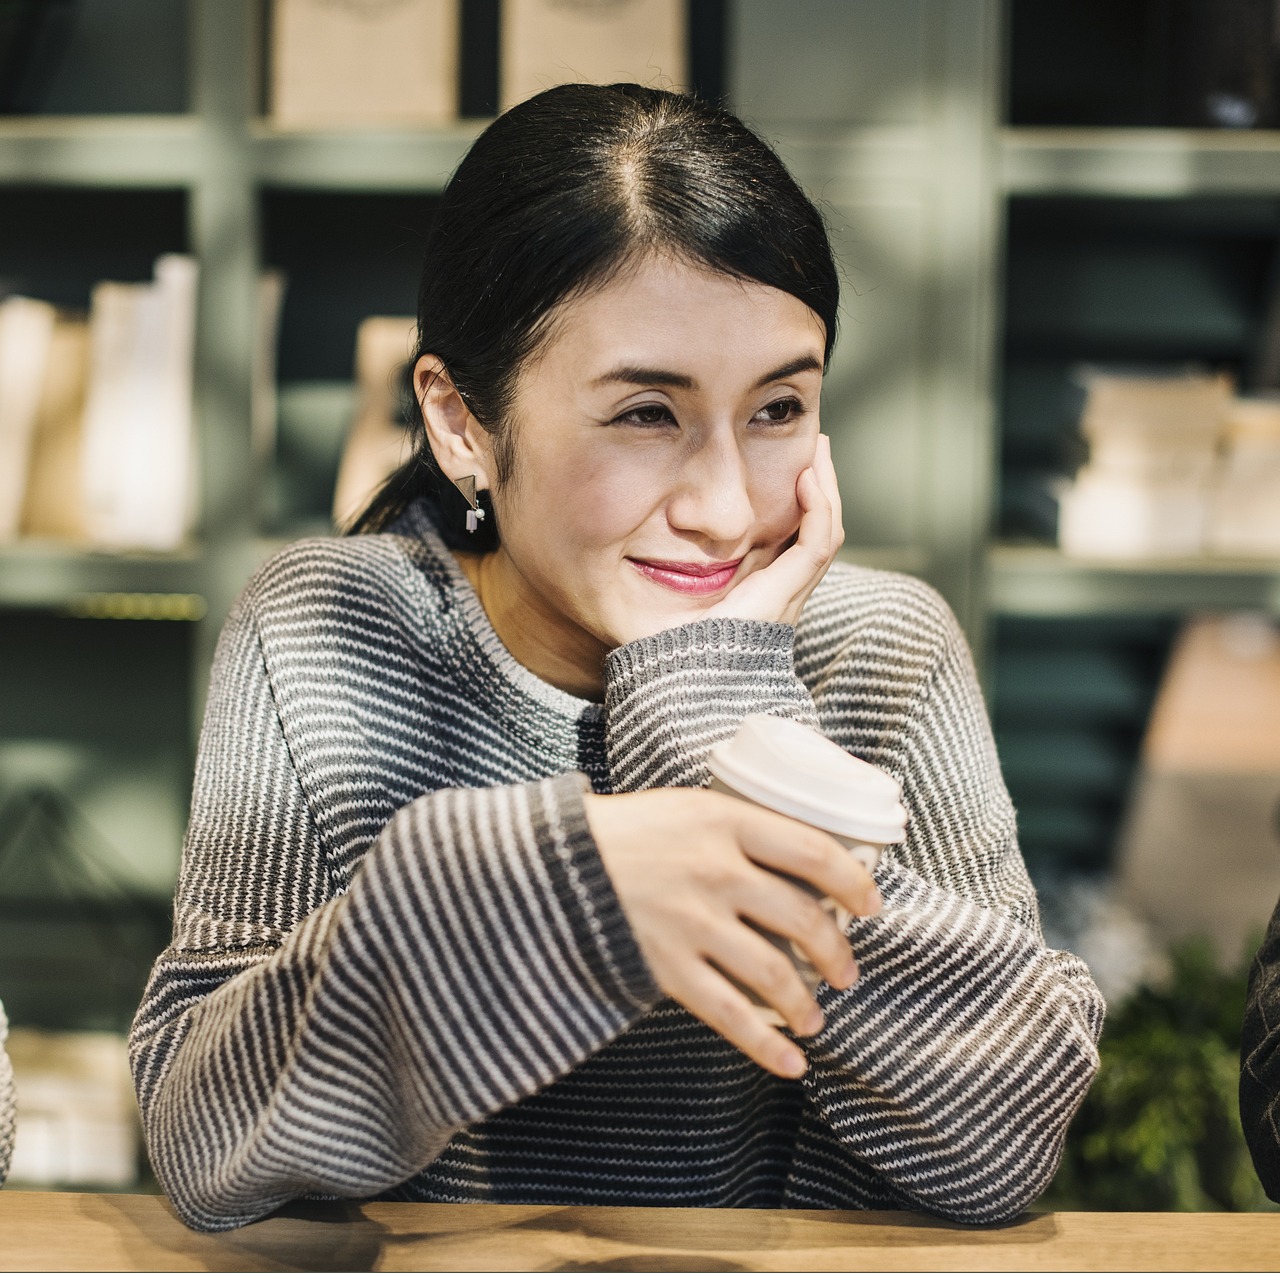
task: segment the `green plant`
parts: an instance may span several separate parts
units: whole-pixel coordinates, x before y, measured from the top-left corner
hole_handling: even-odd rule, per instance
[[[1170,951],[1171,973],[1165,985],[1141,988],[1111,1013],[1102,1037],[1100,1072],[1069,1132],[1061,1169],[1041,1204],[1052,1209],[1127,1210],[1272,1210],[1253,1169],[1240,1125],[1238,1105],[1239,1050],[1249,959],[1234,969],[1222,970],[1207,943],[1191,942]]]

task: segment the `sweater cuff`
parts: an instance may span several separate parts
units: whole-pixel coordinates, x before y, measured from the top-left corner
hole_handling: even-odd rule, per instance
[[[790,718],[817,727],[817,715],[810,693],[796,675],[793,662],[794,628],[787,624],[738,619],[710,619],[684,625],[614,649],[606,661],[606,711],[610,773],[615,791],[634,791],[659,787],[702,786],[709,779],[705,759],[713,747],[731,737],[745,716],[758,713]]]
[[[607,657],[605,667],[606,686],[610,695],[625,694],[635,682],[684,670],[711,669],[793,675],[792,661],[795,630],[790,624],[731,618],[698,620],[615,648]]]
[[[534,786],[531,811],[538,842],[547,846],[546,862],[554,893],[572,929],[577,944],[598,982],[641,1011],[648,1011],[662,996],[648,967],[605,868],[587,821],[583,799],[590,788],[589,780],[582,773],[568,773]]]

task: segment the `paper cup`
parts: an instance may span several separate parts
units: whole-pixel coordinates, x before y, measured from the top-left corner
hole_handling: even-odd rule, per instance
[[[885,846],[903,841],[907,819],[898,782],[885,772],[853,756],[820,733],[794,720],[753,714],[744,719],[733,739],[713,749],[707,761],[713,778],[709,788],[759,805],[828,832],[873,872]],[[800,949],[783,936],[760,929],[763,936],[790,957],[808,988],[815,992],[821,978]],[[803,880],[788,877],[795,886],[817,898],[843,931],[850,914]],[[744,986],[766,1021],[782,1026],[781,1016]]]

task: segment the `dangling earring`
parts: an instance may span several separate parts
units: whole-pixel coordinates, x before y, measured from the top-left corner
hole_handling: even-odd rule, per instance
[[[480,521],[485,519],[485,511],[479,507],[476,488],[476,479],[473,474],[458,480],[455,484],[467,502],[470,506],[466,512],[466,530],[470,533],[476,533]]]

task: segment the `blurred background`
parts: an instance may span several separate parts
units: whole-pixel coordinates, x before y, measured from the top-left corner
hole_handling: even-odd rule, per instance
[[[499,108],[563,79],[640,79],[724,100],[775,144],[827,215],[845,279],[842,331],[822,406],[844,494],[849,559],[921,575],[942,590],[969,632],[1050,939],[1086,957],[1112,1005],[1101,1078],[1078,1122],[1050,1205],[1151,1209],[1263,1207],[1235,1116],[1236,1053],[1248,957],[1280,892],[1280,231],[1280,4],[1272,0],[255,0],[0,0],[0,999],[9,1011],[21,1106],[14,1187],[153,1188],[137,1135],[121,1042],[152,958],[165,943],[209,661],[223,616],[256,563],[296,536],[333,533],[400,453],[402,388],[424,238],[439,190],[475,135]]]

